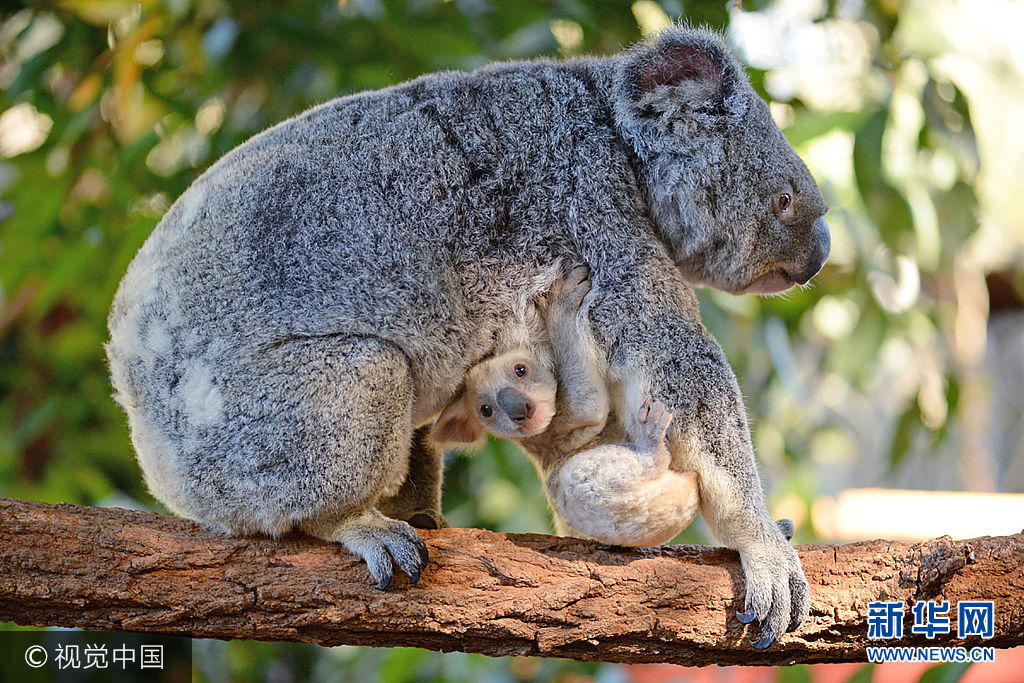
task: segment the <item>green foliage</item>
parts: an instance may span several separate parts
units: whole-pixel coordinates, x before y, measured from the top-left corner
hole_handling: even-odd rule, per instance
[[[874,671],[875,665],[869,663],[862,667],[848,679],[847,683],[871,683]]]
[[[919,680],[919,683],[955,683],[961,679],[971,665],[970,663],[950,662],[933,667],[925,671]]]
[[[807,665],[791,665],[793,666],[779,667],[776,679],[777,683],[810,683],[812,679],[810,671]]]

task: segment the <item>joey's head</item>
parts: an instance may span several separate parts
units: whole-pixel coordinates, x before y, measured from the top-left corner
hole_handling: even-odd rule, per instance
[[[733,293],[775,293],[809,281],[826,262],[831,240],[823,216],[828,209],[813,178],[772,119],[767,104],[754,92],[745,74],[717,34],[706,30],[674,27],[662,32],[653,42],[635,47],[618,58],[613,89],[615,120],[621,135],[637,156],[639,173],[657,228],[686,280],[693,285],[708,285]]]
[[[554,374],[527,350],[514,350],[478,363],[467,374],[464,390],[445,410],[436,422],[431,434],[434,441],[442,445],[457,443],[469,444],[479,442],[486,431],[498,437],[515,438],[528,438],[541,433],[546,429],[555,413],[557,382]]]

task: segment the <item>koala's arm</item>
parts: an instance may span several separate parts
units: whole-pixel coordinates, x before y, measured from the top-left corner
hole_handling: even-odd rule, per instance
[[[637,409],[648,395],[666,404],[675,414],[668,436],[674,471],[695,471],[698,477],[701,512],[712,533],[725,545],[739,551],[746,580],[745,611],[737,616],[746,623],[758,619],[762,624],[762,637],[754,646],[765,648],[786,630],[799,624],[809,613],[808,586],[797,554],[766,510],[741,394],[734,374],[720,346],[701,324],[696,299],[665,252],[653,248],[635,255],[628,268],[604,266],[591,260],[591,279],[603,294],[590,311],[595,331],[609,351],[609,375],[613,389],[612,403],[626,433],[634,440],[643,433],[636,417]]]
[[[609,413],[609,403],[604,352],[598,347],[590,329],[584,301],[591,289],[586,267],[577,267],[563,280],[556,282],[549,293],[546,311],[546,323],[556,366],[559,386],[559,402],[557,414],[549,431],[550,438],[562,440],[560,448],[566,452],[576,450],[591,441],[604,429]]]

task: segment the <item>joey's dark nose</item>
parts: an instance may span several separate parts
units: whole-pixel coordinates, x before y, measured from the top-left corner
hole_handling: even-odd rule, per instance
[[[796,271],[789,275],[800,285],[806,284],[813,276],[819,272],[827,260],[830,250],[831,242],[828,227],[823,217],[819,217],[812,226],[807,258]]]
[[[497,395],[497,402],[502,410],[516,423],[522,423],[528,420],[534,414],[535,406],[525,395],[513,389],[507,387],[500,390]]]

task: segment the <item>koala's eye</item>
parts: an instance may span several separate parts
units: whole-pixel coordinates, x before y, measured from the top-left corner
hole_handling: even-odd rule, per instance
[[[776,203],[777,209],[779,212],[783,212],[787,210],[790,206],[792,202],[792,196],[788,193],[782,193],[777,196]]]
[[[528,369],[526,365],[522,364],[518,364],[514,366],[514,372],[516,376],[521,378],[526,376],[528,373]]]
[[[493,414],[493,410],[491,406],[487,404],[482,404],[479,408],[480,415],[484,418],[490,418]]]

